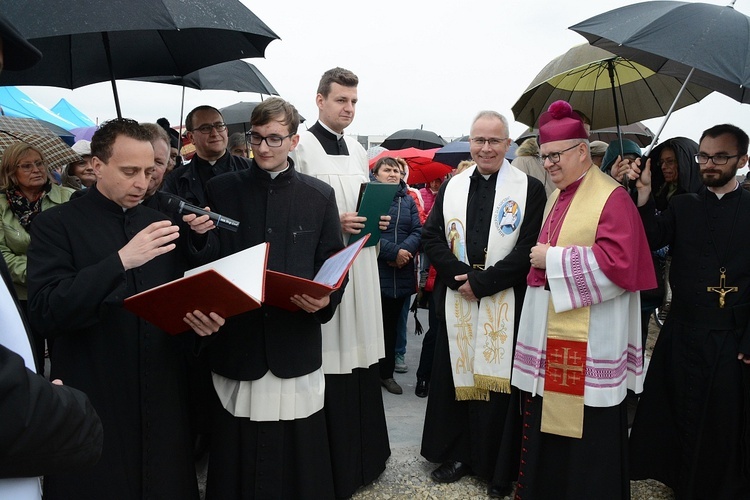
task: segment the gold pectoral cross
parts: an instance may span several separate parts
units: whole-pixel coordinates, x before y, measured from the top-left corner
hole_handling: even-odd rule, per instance
[[[734,292],[738,292],[738,287],[727,287],[725,283],[726,278],[725,274],[726,270],[723,266],[720,270],[720,281],[719,286],[711,287],[707,287],[707,292],[715,292],[719,294],[719,307],[724,309],[725,305],[725,297],[727,293]]]

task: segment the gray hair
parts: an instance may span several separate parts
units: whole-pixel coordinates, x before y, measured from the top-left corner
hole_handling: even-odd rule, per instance
[[[472,127],[479,119],[486,118],[492,118],[500,120],[503,124],[505,128],[507,133],[509,134],[509,123],[506,117],[499,113],[495,111],[491,110],[483,110],[478,113],[472,122]]]

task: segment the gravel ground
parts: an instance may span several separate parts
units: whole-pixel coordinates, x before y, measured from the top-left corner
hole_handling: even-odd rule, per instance
[[[384,402],[391,440],[392,454],[382,475],[374,482],[358,491],[352,498],[358,500],[407,499],[433,500],[454,499],[481,499],[488,498],[486,493],[487,485],[485,481],[475,477],[466,477],[455,483],[449,484],[438,484],[430,478],[430,472],[439,464],[432,464],[419,455],[419,445],[424,411],[415,410],[414,401],[425,402],[413,396],[413,372],[403,375],[396,375],[396,379],[404,388],[404,396],[394,396],[384,391]],[[671,489],[654,480],[631,481],[631,500],[673,500],[674,496]],[[416,369],[421,339],[410,334],[406,359],[411,368]],[[647,357],[652,352],[658,331],[652,320],[647,346]],[[409,420],[408,412],[403,410],[405,406],[411,407],[411,413],[416,413],[414,420]],[[420,320],[426,328],[426,318],[423,319],[420,310]],[[401,398],[410,398],[406,406]],[[410,432],[405,432],[407,426],[410,427]],[[512,495],[505,498],[513,499]]]
[[[449,484],[440,484],[432,480],[428,475],[437,465],[428,462],[419,455],[419,446],[394,449],[385,471],[378,480],[359,490],[352,498],[356,500],[410,499],[434,500],[453,499],[481,499],[488,498],[486,494],[487,485],[485,481],[475,477],[466,477],[455,483]],[[673,500],[674,496],[671,490],[657,481],[631,481],[631,500]],[[511,494],[507,499],[513,499]]]
[[[352,498],[356,500],[415,499],[421,500],[480,499],[488,498],[486,493],[487,483],[479,478],[468,476],[452,484],[435,483],[430,477],[430,472],[438,465],[426,461],[419,453],[426,400],[414,396],[415,372],[419,362],[421,338],[409,334],[406,359],[410,369],[407,374],[395,374],[395,378],[404,390],[404,395],[396,396],[383,391],[383,397],[388,425],[392,454],[382,475],[371,484],[358,490]],[[631,481],[631,500],[674,500],[672,490],[655,480]],[[659,330],[652,321],[647,347],[647,357],[651,353]],[[202,499],[204,495],[206,463],[198,465],[199,484]],[[426,311],[420,310],[420,320],[426,329],[427,323]],[[413,332],[413,320],[410,314],[409,332]],[[505,498],[513,499],[512,495]]]

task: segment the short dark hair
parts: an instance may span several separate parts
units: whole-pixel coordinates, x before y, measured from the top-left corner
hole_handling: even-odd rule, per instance
[[[373,174],[376,175],[381,167],[384,165],[395,167],[401,170],[401,166],[397,159],[390,157],[383,157],[378,160],[373,168]]]
[[[250,120],[251,126],[260,126],[265,125],[272,121],[276,120],[279,115],[283,115],[283,118],[279,121],[288,128],[289,133],[296,134],[299,126],[300,120],[299,114],[294,106],[290,103],[279,97],[273,97],[265,100],[254,108],[251,114]]]
[[[186,117],[185,122],[185,128],[189,131],[193,132],[193,125],[192,121],[193,117],[196,112],[205,111],[214,111],[220,115],[223,121],[223,116],[220,111],[216,108],[212,106],[208,105],[200,105],[190,111]]]
[[[336,67],[327,71],[322,75],[318,88],[317,93],[327,98],[331,90],[331,84],[336,83],[345,87],[357,87],[358,83],[358,77],[351,71],[340,67]]]
[[[151,133],[136,121],[128,118],[119,118],[104,122],[94,134],[91,143],[91,154],[106,164],[111,157],[113,145],[118,136],[122,135],[140,141],[151,143]]]
[[[716,125],[704,131],[701,136],[699,142],[702,142],[705,137],[715,138],[724,134],[729,134],[735,137],[738,149],[738,155],[743,156],[747,154],[748,150],[748,134],[738,127],[730,124],[719,124],[721,125]]]

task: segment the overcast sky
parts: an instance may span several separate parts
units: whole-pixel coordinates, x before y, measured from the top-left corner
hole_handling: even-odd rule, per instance
[[[473,116],[482,109],[494,109],[506,115],[511,122],[511,137],[516,137],[527,127],[513,120],[511,107],[546,63],[586,39],[566,28],[591,16],[634,2],[621,0],[560,1],[556,0],[383,0],[377,1],[291,0],[268,2],[243,0],[279,37],[266,49],[266,58],[249,60],[259,68],[284,98],[292,102],[311,124],[316,117],[315,92],[321,73],[338,65],[354,71],[360,77],[358,113],[347,133],[383,135],[404,128],[426,128],[447,137],[467,134]],[[721,122],[731,122],[750,132],[750,108],[716,92],[699,103],[675,112],[661,135],[662,139],[680,135],[698,139],[702,129]],[[118,81],[123,116],[150,122],[164,115],[175,125],[179,122],[181,87]],[[94,120],[102,121],[115,115],[109,82],[71,90],[39,87],[21,87],[26,92],[48,108],[64,97]],[[222,107],[240,101],[259,101],[259,94],[186,89],[185,112],[199,103]],[[750,0],[737,0],[736,10],[750,15]],[[655,133],[663,120],[654,118],[645,122]],[[725,0],[706,0],[717,5],[727,5]]]

